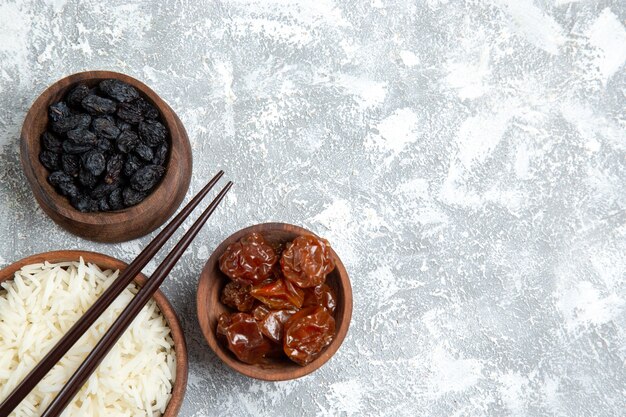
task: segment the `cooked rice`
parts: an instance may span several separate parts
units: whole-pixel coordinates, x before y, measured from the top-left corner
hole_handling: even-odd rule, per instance
[[[2,282],[0,290],[0,401],[7,397],[13,389],[86,311],[118,275],[120,271],[104,270],[82,259],[78,262],[47,263],[27,265],[14,274],[14,280]],[[169,328],[155,301],[150,300],[63,413],[62,417],[162,416],[171,396],[176,364],[174,346]],[[10,416],[12,417],[40,416],[56,395],[137,292],[137,288],[133,283],[122,293],[91,328],[37,386]]]

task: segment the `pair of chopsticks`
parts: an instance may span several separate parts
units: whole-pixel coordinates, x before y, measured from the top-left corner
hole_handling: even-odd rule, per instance
[[[148,245],[62,338],[0,405],[0,417],[7,417],[70,349],[133,280],[142,269],[156,254],[219,180],[225,172],[220,171]],[[60,415],[141,310],[154,294],[186,249],[215,210],[233,184],[230,180],[157,268],[145,285],[138,292],[76,371],[40,417],[56,417]]]

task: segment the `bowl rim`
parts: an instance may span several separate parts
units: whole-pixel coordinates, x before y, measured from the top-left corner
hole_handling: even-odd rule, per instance
[[[296,379],[314,372],[327,362],[338,350],[344,341],[349,329],[352,315],[353,305],[352,289],[349,277],[344,265],[331,245],[331,252],[336,264],[338,283],[344,293],[343,304],[343,313],[341,317],[341,325],[337,327],[335,337],[329,346],[313,361],[303,367],[284,369],[267,369],[244,363],[238,360],[224,347],[218,341],[215,334],[215,329],[211,328],[209,320],[208,298],[211,288],[219,284],[212,281],[211,273],[217,265],[217,261],[228,245],[238,240],[249,233],[271,230],[284,230],[301,235],[312,235],[319,238],[315,233],[300,226],[277,222],[270,222],[257,224],[238,230],[222,241],[213,252],[205,264],[199,278],[196,298],[198,318],[203,335],[212,351],[230,368],[248,377],[268,381],[280,381]],[[222,279],[227,279],[224,275]]]
[[[176,359],[176,379],[173,384],[171,396],[162,417],[176,417],[180,411],[186,390],[188,378],[188,356],[185,335],[175,310],[167,298],[161,291],[157,290],[153,296],[170,329],[172,337]],[[72,250],[57,250],[27,256],[0,269],[0,283],[13,279],[14,273],[26,265],[47,261],[51,263],[73,261],[78,261],[81,256],[85,262],[95,263],[99,268],[124,270],[129,264],[111,256],[92,251]],[[140,272],[134,279],[135,284],[142,286],[147,282],[146,276]]]
[[[113,71],[99,70],[74,73],[58,80],[49,86],[35,99],[25,117],[20,134],[20,158],[25,174],[38,203],[54,221],[65,227],[64,221],[76,226],[67,229],[86,238],[91,238],[88,233],[76,233],[75,227],[92,228],[139,221],[148,223],[141,234],[132,234],[121,239],[109,239],[105,236],[101,239],[91,239],[99,241],[114,241],[129,240],[146,234],[154,230],[173,214],[182,202],[191,181],[192,161],[190,143],[182,122],[168,104],[155,92],[140,80],[125,74]],[[40,148],[40,136],[42,132],[33,132],[44,113],[47,121],[48,105],[79,82],[88,82],[103,79],[118,79],[133,86],[158,109],[163,123],[169,131],[170,149],[165,174],[155,189],[139,204],[116,211],[91,213],[82,213],[71,206],[67,198],[59,194],[47,181],[49,171],[39,162],[38,155]],[[169,213],[164,219],[160,218],[163,213]],[[177,175],[177,170],[183,171],[182,175]]]

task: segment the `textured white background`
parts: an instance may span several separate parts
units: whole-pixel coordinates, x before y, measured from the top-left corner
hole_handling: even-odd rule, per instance
[[[164,289],[180,315],[188,340],[191,364],[188,392],[181,416],[194,417],[225,415],[320,416],[476,416],[480,415],[623,416],[626,405],[626,71],[626,4],[622,1],[529,0],[405,1],[183,1],[143,2],[39,0],[19,2],[0,0],[0,265],[49,249],[92,249],[130,261],[151,237],[116,245],[94,244],[70,235],[53,224],[36,205],[18,162],[18,136],[26,111],[45,86],[70,73],[91,69],[113,69],[142,79],[171,104],[186,126],[193,146],[194,174],[190,195],[221,167],[236,184],[233,192],[173,272]],[[350,334],[336,356],[317,373],[296,381],[277,383],[256,382],[229,371],[207,348],[194,317],[197,275],[217,243],[239,228],[264,221],[284,221],[302,225],[331,240],[352,275],[355,307]]]

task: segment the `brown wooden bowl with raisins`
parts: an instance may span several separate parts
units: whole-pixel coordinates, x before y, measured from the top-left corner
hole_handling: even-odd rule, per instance
[[[41,208],[58,224],[72,233],[91,240],[103,242],[117,242],[130,240],[147,234],[162,225],[176,210],[184,198],[191,179],[192,160],[189,139],[181,121],[171,108],[152,90],[141,82],[127,75],[108,71],[90,71],[71,75],[56,82],[47,89],[35,100],[26,117],[22,128],[20,147],[22,164],[26,177]],[[44,166],[44,162],[53,163],[48,160],[42,160],[42,156],[55,156],[49,139],[60,141],[58,145],[77,144],[73,139],[85,140],[86,135],[107,144],[94,124],[95,118],[117,117],[116,123],[123,122],[118,115],[123,107],[131,113],[152,112],[145,118],[146,126],[152,124],[158,126],[161,130],[164,151],[158,167],[154,162],[144,162],[132,168],[146,168],[144,178],[151,182],[149,190],[137,191],[126,185],[123,203],[101,209],[95,203],[95,193],[102,191],[107,192],[108,184],[93,185],[91,196],[87,194],[90,187],[86,179],[82,184],[75,181],[82,181],[81,174],[74,173],[74,184],[67,181],[61,183],[69,189],[61,190],[50,178],[52,170]],[[70,138],[70,132],[58,134],[59,139],[44,136],[44,132],[54,132],[56,105],[66,101],[71,104],[60,111],[67,109],[69,116],[64,121],[74,122],[73,118],[79,118],[79,110],[91,111],[91,123],[81,129],[84,135],[79,138]],[[102,159],[101,155],[105,154],[107,166],[110,157],[117,149],[116,138],[108,138],[112,149],[102,150],[99,142],[92,147],[96,152],[86,152],[78,159],[81,171],[87,164],[85,157],[94,154]],[[100,91],[104,80],[112,80],[120,85],[130,86],[133,97],[123,97],[124,91],[113,91],[109,101],[104,100]],[[80,86],[89,97],[79,98],[76,109],[72,108],[70,97]],[[97,107],[112,102],[118,106],[113,113]],[[74,150],[60,146],[59,159],[65,156]],[[87,196],[81,201],[68,195],[77,191],[73,184],[83,188],[78,191],[78,197]],[[63,165],[56,174],[64,176],[67,166]],[[57,131],[63,131],[75,127],[59,125]],[[152,178],[155,171],[149,168],[158,168],[158,181]],[[118,124],[112,129],[124,133],[124,128]],[[112,203],[114,199],[105,197],[101,203]],[[138,111],[134,103],[140,102],[145,106]],[[79,206],[86,201],[91,202],[90,206]],[[118,157],[130,159],[130,153]],[[69,155],[69,159],[61,161],[69,163],[74,155]],[[139,156],[134,156],[134,162],[140,161]],[[100,94],[91,102],[87,103],[93,96]],[[102,180],[108,172],[102,172]],[[59,192],[65,191],[66,197]],[[106,126],[101,130],[106,133]],[[111,182],[116,179],[106,178]]]
[[[284,223],[267,223],[249,227],[236,232],[220,244],[206,263],[199,280],[197,295],[197,312],[201,329],[211,349],[227,365],[241,374],[261,380],[276,381],[295,379],[311,373],[323,365],[336,353],[346,336],[352,315],[352,291],[348,275],[340,259],[327,242],[304,228]],[[313,271],[307,283],[295,275],[288,276],[292,270],[287,266],[281,266],[283,261],[290,265],[296,248],[296,239],[305,245],[308,239],[314,246],[317,240],[321,247],[309,253],[323,253],[321,267]],[[287,342],[288,335],[292,335],[291,340],[297,339],[297,333],[311,328],[311,324],[317,329],[325,329],[327,338],[320,350],[308,356]],[[255,344],[247,350],[234,351],[238,348],[234,344],[243,339],[237,332]],[[281,323],[284,327],[279,331],[284,334],[273,341],[275,324]],[[247,268],[242,259],[247,257],[257,264],[251,269]],[[315,301],[312,295],[323,287],[322,296]],[[249,293],[245,295],[238,292],[247,285]],[[318,278],[320,273],[325,277],[323,284]],[[273,324],[266,326],[269,316]],[[254,301],[248,296],[254,292]],[[229,272],[230,278],[222,271]],[[317,321],[308,324],[307,320]]]

